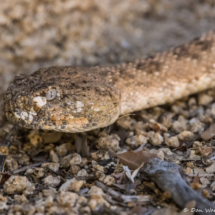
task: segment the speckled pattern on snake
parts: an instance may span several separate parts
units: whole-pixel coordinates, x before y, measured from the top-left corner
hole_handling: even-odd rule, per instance
[[[170,50],[145,59],[141,59],[130,63],[126,63],[112,67],[58,67],[42,68],[30,75],[20,75],[15,77],[14,81],[9,87],[4,97],[5,107],[5,112],[8,119],[16,124],[27,128],[51,130],[66,132],[82,132],[106,126],[111,124],[121,115],[146,108],[171,102],[178,99],[193,93],[207,89],[215,86],[215,33],[211,32],[186,44],[177,47]]]

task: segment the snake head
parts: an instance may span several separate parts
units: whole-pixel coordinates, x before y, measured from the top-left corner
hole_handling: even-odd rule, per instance
[[[4,100],[5,105],[4,109],[7,118],[18,125],[28,128],[60,131],[65,132],[82,132],[106,126],[112,124],[118,117],[120,113],[120,91],[106,81],[104,74],[100,74],[96,69],[92,71],[86,68],[72,67],[52,67],[47,69],[41,69],[30,75],[22,75],[16,76],[13,83],[8,88],[5,95]]]

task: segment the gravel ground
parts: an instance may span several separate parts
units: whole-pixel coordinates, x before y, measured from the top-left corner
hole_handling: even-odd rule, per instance
[[[141,174],[137,174],[135,178],[129,178],[127,169],[123,168],[123,164],[112,158],[108,152],[109,148],[118,153],[137,149],[141,147],[146,151],[156,154],[160,159],[172,162],[180,165],[186,174],[187,183],[206,198],[213,202],[215,189],[214,179],[215,165],[215,142],[213,138],[215,117],[215,98],[214,89],[186,98],[173,104],[141,111],[129,116],[123,116],[113,125],[105,129],[96,130],[85,134],[74,135],[32,130],[20,129],[16,138],[10,148],[10,154],[6,162],[6,169],[13,174],[4,184],[0,197],[0,212],[11,214],[97,214],[102,212],[106,214],[179,214],[180,210],[167,194],[162,192],[153,182],[141,180]],[[0,53],[0,105],[3,105],[3,94],[16,73],[31,73],[40,67],[55,65],[80,65],[84,66],[99,65],[113,65],[117,63],[129,61],[155,53],[188,41],[204,32],[214,29],[215,15],[215,6],[214,1],[206,0],[193,1],[181,0],[170,1],[166,0],[129,0],[125,1],[111,0],[86,0],[82,1],[74,0],[67,1],[47,0],[9,0],[1,3],[0,12],[0,30],[1,34]],[[0,109],[0,141],[2,141],[6,133],[10,131],[12,125],[4,118],[2,109]],[[107,192],[103,185],[107,186],[116,192]]]

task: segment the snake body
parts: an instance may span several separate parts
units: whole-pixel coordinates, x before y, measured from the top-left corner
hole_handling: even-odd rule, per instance
[[[210,32],[188,43],[144,59],[139,59],[132,62],[110,67],[76,67],[72,66],[66,67],[56,67],[42,68],[30,75],[20,75],[15,77],[14,81],[9,87],[4,97],[5,111],[7,118],[16,124],[29,128],[60,131],[67,132],[82,132],[106,126],[112,124],[120,115],[162,104],[168,103],[193,93],[207,89],[215,86],[215,32]]]

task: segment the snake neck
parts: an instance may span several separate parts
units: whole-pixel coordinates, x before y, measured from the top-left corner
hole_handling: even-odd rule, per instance
[[[154,56],[134,61],[135,62],[120,65],[110,68],[100,68],[100,70],[106,74],[105,77],[109,82],[118,88],[121,93],[121,114],[125,114],[131,112],[163,104],[172,102],[183,97],[215,86],[215,32],[211,32],[188,43],[158,54]]]

